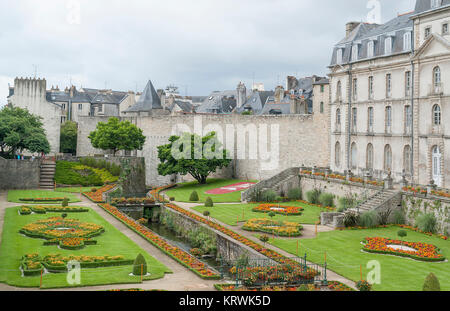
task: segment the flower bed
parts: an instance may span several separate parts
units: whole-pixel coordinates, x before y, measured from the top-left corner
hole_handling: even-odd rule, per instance
[[[301,231],[303,228],[300,224],[291,222],[279,221],[275,221],[267,219],[252,219],[247,221],[242,228],[247,231],[268,233],[286,237],[294,237],[301,236]]]
[[[160,192],[174,187],[176,186],[176,184],[172,184],[172,185],[163,186],[158,188],[152,189],[149,193],[154,199],[160,202],[166,202],[168,201],[164,198],[165,197],[160,195]]]
[[[19,201],[28,202],[59,202],[64,200],[66,198],[56,197],[54,198],[20,198]]]
[[[402,189],[403,191],[411,193],[416,194],[426,195],[428,191],[426,189],[419,187],[415,187],[409,186],[407,187],[403,187]]]
[[[197,259],[193,256],[177,247],[170,245],[162,238],[140,224],[131,219],[122,213],[115,207],[109,204],[100,204],[99,206],[106,210],[106,211],[129,227],[131,229],[140,235],[156,247],[201,277],[207,279],[220,279],[219,275],[211,270],[202,262]]]
[[[18,208],[21,215],[28,215],[32,213],[33,212],[37,214],[46,214],[47,212],[52,213],[76,213],[87,212],[90,210],[88,209],[83,207],[69,206],[65,207],[59,206],[22,206]]]
[[[288,216],[301,215],[303,210],[305,210],[301,207],[289,206],[284,206],[273,204],[262,204],[252,209],[253,213],[254,212],[268,213],[273,212],[277,214],[288,215]]]
[[[155,204],[155,200],[151,198],[113,198],[111,201],[111,205],[118,207],[124,206],[137,205],[142,206],[153,205]]]
[[[253,289],[253,291],[298,291],[300,286],[264,286],[258,290],[259,289]],[[335,291],[355,291],[354,289],[340,282],[336,281],[328,281],[328,286],[327,284],[326,290]],[[231,284],[215,284],[214,286],[216,290],[221,291],[249,291],[249,289],[244,287],[240,287],[236,288],[236,286]],[[307,291],[321,291],[323,288],[310,284],[306,286]]]
[[[420,233],[430,236],[435,236],[444,240],[448,240],[448,237],[444,235],[440,234],[434,234],[429,232],[425,232],[416,227],[411,226],[407,225],[395,224],[391,224],[387,225],[379,225],[373,228],[380,228],[399,227],[405,229],[407,229]],[[337,228],[335,229],[340,231],[345,230],[363,230],[370,229],[372,228],[356,226],[358,227]]]
[[[107,255],[103,256],[87,256],[83,255],[77,256],[72,255],[66,256],[59,254],[51,254],[46,256],[42,259],[38,254],[27,254],[22,257],[21,267],[25,276],[30,276],[39,275],[44,266],[48,272],[55,273],[60,273],[67,272],[67,266],[68,262],[73,261],[79,262],[81,268],[92,268],[118,266],[131,265],[135,262],[131,259],[126,259],[122,256],[111,256]]]
[[[89,192],[81,193],[95,203],[104,203],[103,197],[103,193],[107,192],[114,188],[117,185],[113,184],[108,184],[110,185],[106,185],[94,192]]]
[[[433,245],[424,243],[408,242],[377,237],[371,238],[368,237],[363,240],[364,246],[363,250],[367,252],[384,254],[388,254],[398,256],[409,257],[416,260],[427,261],[442,261],[446,259],[440,252],[439,248]],[[394,246],[407,247],[408,249],[396,248],[390,247],[391,245]],[[414,249],[414,251],[409,249]]]
[[[441,197],[446,198],[450,198],[450,193],[449,193],[445,191],[440,191],[432,190],[431,193],[432,195]]]

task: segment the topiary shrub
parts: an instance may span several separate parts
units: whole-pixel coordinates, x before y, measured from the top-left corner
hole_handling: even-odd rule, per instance
[[[64,198],[62,202],[62,207],[67,207],[69,203],[69,199],[68,198]]]
[[[262,191],[261,197],[261,201],[264,202],[271,203],[269,202],[274,202],[276,200],[277,196],[276,192],[272,190],[267,190],[263,192]]]
[[[206,211],[203,212],[203,216],[208,217],[210,216],[210,212],[206,210]]]
[[[189,200],[192,201],[196,202],[199,201],[199,197],[197,191],[193,191],[190,196]]]
[[[353,211],[346,211],[344,214],[344,220],[343,218],[344,226],[347,227],[352,227],[356,226],[359,222],[359,215],[357,212]]]
[[[133,266],[133,275],[139,276],[148,274],[147,273],[147,264],[145,259],[143,255],[139,253],[135,260]]]
[[[91,191],[93,193],[97,192],[97,188],[92,188]]]
[[[397,233],[397,235],[401,238],[403,238],[407,236],[407,232],[404,230],[399,230]]]
[[[430,273],[426,278],[423,287],[423,291],[440,291],[440,283],[437,277],[432,273]]]
[[[211,198],[212,197],[208,197],[205,202],[205,207],[212,207],[214,206],[213,201]]]
[[[269,237],[266,235],[262,235],[259,237],[260,241],[264,243],[264,245],[269,241]]]
[[[432,213],[426,213],[428,214],[423,214],[417,217],[416,220],[416,226],[421,230],[425,232],[435,233],[436,229],[437,221],[435,215]]]
[[[320,202],[319,198],[321,194],[321,191],[317,189],[313,189],[315,190],[308,191],[306,195],[307,197],[308,202],[312,203],[313,204],[320,204]]]
[[[298,200],[302,200],[302,192],[301,188],[293,188],[288,191],[288,198],[292,201]]]
[[[359,218],[359,226],[363,227],[372,228],[376,227],[378,224],[378,216],[376,212],[372,211],[368,211],[363,213],[362,213]]]
[[[325,207],[334,207],[334,195],[329,193],[322,193],[321,195],[320,193],[319,200],[320,204]]]
[[[175,201],[175,197],[170,197],[170,201]]]
[[[393,223],[396,224],[406,224],[406,218],[404,212],[401,210],[395,210],[393,214]]]

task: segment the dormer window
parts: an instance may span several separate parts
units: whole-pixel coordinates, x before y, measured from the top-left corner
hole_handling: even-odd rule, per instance
[[[442,3],[442,0],[431,0],[431,8],[434,9],[440,7]]]
[[[392,53],[392,37],[387,37],[385,40],[385,47],[384,52],[385,50],[385,55],[388,55]]]
[[[374,57],[375,52],[374,47],[375,49],[375,45],[374,41],[369,41],[367,45],[367,57],[370,58]]]
[[[411,49],[411,42],[412,35],[411,37],[411,32],[406,32],[403,37],[403,50],[406,51],[410,51]]]
[[[338,64],[342,64],[343,60],[343,50],[342,48],[338,48],[337,50],[336,63]]]
[[[358,60],[359,46],[360,45],[356,44],[352,46],[352,61],[356,61]]]

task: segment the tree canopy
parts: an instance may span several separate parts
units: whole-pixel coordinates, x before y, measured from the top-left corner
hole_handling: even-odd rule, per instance
[[[100,121],[97,125],[96,130],[90,133],[89,138],[93,147],[104,150],[112,150],[115,156],[117,151],[122,150],[132,151],[133,150],[142,150],[145,142],[146,138],[143,134],[143,131],[129,121],[119,121],[117,117],[112,117],[105,123]]]
[[[47,139],[43,125],[40,117],[31,114],[28,110],[16,107],[6,106],[0,110],[0,153],[7,157],[12,157],[18,152],[22,152],[23,150],[27,150],[32,153],[50,153],[50,145]]]
[[[228,151],[222,148],[222,145],[218,139],[215,132],[212,132],[203,137],[195,134],[185,133],[181,136],[173,136],[169,138],[169,144],[163,145],[158,147],[158,156],[161,163],[158,166],[158,173],[163,176],[175,174],[185,175],[189,174],[201,184],[205,184],[208,176],[219,168],[226,168],[231,162]]]
[[[65,153],[67,153],[76,154],[77,140],[77,136],[78,128],[77,123],[76,123],[72,121],[68,121],[61,125],[60,142],[60,152]]]

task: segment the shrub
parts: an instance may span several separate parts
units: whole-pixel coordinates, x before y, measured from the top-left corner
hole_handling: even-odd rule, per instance
[[[199,201],[199,197],[197,192],[195,191],[193,191],[190,196],[189,200],[192,201],[197,202],[195,201]]]
[[[360,280],[362,281],[357,282],[356,286],[359,291],[371,291],[372,287],[372,285],[366,281],[364,280]]]
[[[339,198],[338,207],[338,212],[343,212],[349,208],[352,208],[354,204],[354,200],[353,197],[349,196],[350,197],[343,197]]]
[[[300,200],[302,199],[302,192],[301,188],[293,188],[288,191],[288,197],[291,201]]]
[[[271,219],[272,218],[276,216],[275,212],[269,212],[268,215]]]
[[[403,238],[407,236],[407,232],[404,230],[399,230],[397,234],[400,238]]]
[[[321,194],[321,191],[317,189],[313,189],[315,190],[308,191],[306,195],[307,195],[307,201],[313,204],[320,204],[320,202],[319,198]]]
[[[406,218],[403,211],[401,210],[395,210],[393,216],[393,223],[396,224],[406,224]]]
[[[139,253],[135,260],[133,266],[133,275],[141,276],[142,275],[146,275],[147,273],[147,264],[145,259],[143,255]]]
[[[97,192],[97,188],[92,188],[91,191],[93,193]]]
[[[210,216],[210,212],[206,210],[206,211],[203,212],[203,214],[205,217],[209,217]]]
[[[346,211],[344,214],[344,223],[345,227],[352,227],[356,226],[359,222],[359,216],[357,212],[353,211]]]
[[[319,197],[319,201],[322,206],[329,207],[334,207],[334,195],[329,193],[321,193]]]
[[[264,244],[268,242],[269,241],[269,237],[266,235],[261,235],[259,238],[261,242],[265,243]]]
[[[213,201],[210,197],[208,197],[205,202],[205,207],[212,207],[214,206]]]
[[[62,207],[67,207],[69,202],[69,199],[68,198],[64,198],[62,202]]]
[[[378,224],[378,216],[376,212],[372,211],[369,211],[362,213],[360,217],[359,218],[359,225],[363,227],[372,228],[376,227]]]
[[[421,230],[425,232],[435,233],[436,229],[436,225],[437,223],[435,215],[432,213],[426,213],[428,214],[423,214],[417,217],[416,222],[416,226]]]
[[[275,191],[271,190],[267,190],[263,192],[262,191],[261,197],[261,201],[264,202],[268,202],[268,203],[276,201],[277,195]]]
[[[175,197],[170,197],[170,201],[175,201]]]
[[[60,216],[64,219],[67,218],[68,214],[66,213],[64,213]]]
[[[440,283],[437,277],[432,273],[430,273],[426,278],[423,287],[423,291],[440,291]]]
[[[300,285],[297,289],[297,291],[309,291],[309,289],[308,285],[304,284]]]

